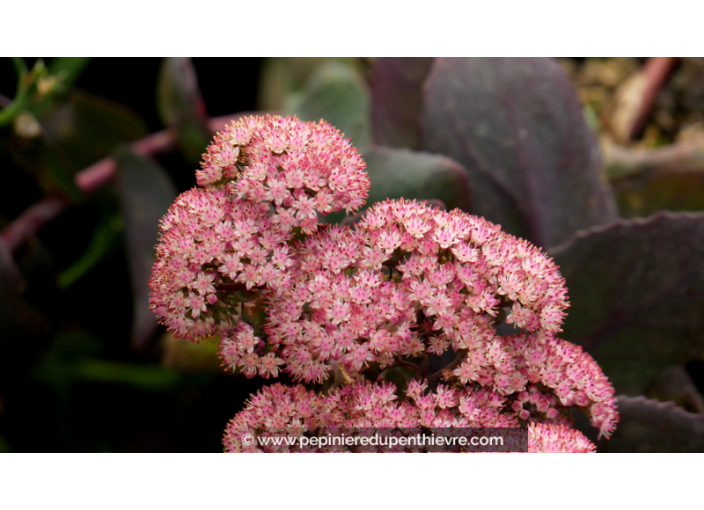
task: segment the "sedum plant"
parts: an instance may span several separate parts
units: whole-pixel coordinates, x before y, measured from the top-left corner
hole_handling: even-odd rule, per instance
[[[449,212],[416,200],[390,199],[373,205],[351,225],[322,225],[321,218],[334,212],[354,213],[364,205],[370,184],[362,158],[342,133],[326,122],[302,122],[296,116],[243,117],[216,135],[195,175],[199,186],[181,194],[160,223],[160,238],[150,283],[152,308],[174,335],[193,342],[214,335],[221,337],[220,354],[224,367],[250,377],[276,378],[286,374],[286,382],[263,388],[227,426],[223,443],[228,452],[280,449],[253,443],[245,439],[284,433],[289,436],[322,435],[335,427],[361,434],[367,429],[527,428],[529,451],[594,451],[594,444],[569,425],[572,407],[583,411],[602,437],[611,435],[618,419],[613,388],[592,357],[577,346],[557,338],[568,304],[565,283],[552,260],[529,242],[503,232],[498,225],[456,209]]]
[[[164,365],[183,371],[221,369],[285,386],[273,407],[248,404],[226,437],[240,437],[249,426],[259,435],[273,432],[257,422],[265,412],[318,431],[304,403],[292,415],[284,400],[306,398],[291,389],[298,384],[324,405],[356,398],[355,408],[343,412],[345,419],[381,418],[370,409],[403,408],[426,420],[427,412],[446,420],[479,420],[461,404],[472,390],[493,392],[501,415],[512,416],[531,437],[566,417],[543,438],[556,449],[575,427],[602,451],[704,451],[704,402],[701,395],[704,342],[704,221],[700,145],[678,143],[644,151],[598,144],[609,122],[593,131],[569,75],[552,59],[347,58],[343,59],[266,59],[262,71],[258,110],[283,115],[279,118],[209,117],[189,58],[162,61],[156,102],[166,131],[149,134],[136,113],[71,88],[86,59],[53,59],[30,70],[17,58],[17,97],[0,99],[0,132],[13,159],[31,173],[47,195],[2,229],[0,269],[14,276],[1,285],[7,312],[0,321],[3,336],[36,335],[41,319],[27,314],[12,258],[23,268],[24,250],[42,225],[79,204],[101,213],[86,252],[57,277],[62,290],[91,275],[114,249],[124,243],[132,290],[132,346],[138,350],[154,345],[157,322],[150,308],[149,285],[159,220],[168,208],[152,282],[152,306],[173,334],[165,335]],[[182,375],[158,366],[123,365],[117,380],[150,389],[153,375],[172,391]],[[91,350],[91,370],[75,364],[59,384],[112,373]],[[393,385],[395,399],[370,408],[367,385]],[[177,167],[161,168],[158,158],[180,147],[186,178]],[[176,198],[193,183],[191,169],[218,130],[196,178],[200,186]],[[611,393],[601,370],[616,390],[620,425],[614,432]],[[413,399],[408,390],[416,382],[425,386],[423,400]],[[676,75],[671,86],[687,81],[696,88],[696,79]],[[220,336],[218,348],[196,340]],[[488,412],[482,395],[474,393],[475,405]],[[55,337],[54,348],[62,349],[64,335]],[[356,150],[334,128],[352,137]],[[570,290],[568,315],[563,279]],[[231,118],[243,119],[222,131]],[[40,371],[54,374],[49,362]]]

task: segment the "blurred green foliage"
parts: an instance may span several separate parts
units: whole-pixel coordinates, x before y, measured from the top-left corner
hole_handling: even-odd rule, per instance
[[[107,209],[102,211],[98,226],[94,230],[90,243],[85,253],[75,262],[69,267],[62,271],[57,278],[57,283],[60,288],[65,288],[71,285],[81,278],[105,257],[109,253],[120,244],[124,228],[122,216],[116,211],[108,211]]]

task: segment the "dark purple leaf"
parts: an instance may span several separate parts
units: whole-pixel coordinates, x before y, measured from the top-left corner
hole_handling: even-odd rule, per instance
[[[617,404],[620,417],[618,426],[610,440],[602,440],[597,443],[599,452],[673,452],[704,452],[704,415],[687,412],[672,403],[664,403],[642,397],[633,397],[619,396]]]
[[[671,366],[662,371],[651,383],[645,390],[645,395],[649,398],[664,402],[672,401],[679,406],[688,411],[696,413],[704,413],[704,399],[684,366]]]
[[[686,213],[661,213],[645,220],[622,221],[612,225],[581,233],[570,241],[550,252],[566,280],[571,304],[564,326],[563,338],[585,347],[595,358],[619,393],[638,395],[665,368],[671,365],[681,365],[704,352],[704,214]]]
[[[375,143],[392,147],[417,149],[420,145],[421,121],[423,106],[422,87],[432,65],[433,58],[379,58],[374,62],[372,80],[372,129]]]
[[[162,120],[167,127],[175,130],[178,135],[179,143],[184,154],[191,163],[198,163],[212,137],[208,127],[208,117],[205,106],[198,87],[197,78],[191,60],[187,58],[165,58],[160,71],[157,89],[157,104]]]
[[[163,169],[152,160],[124,150],[117,153],[115,158],[118,165],[119,187],[122,200],[128,257],[130,268],[134,307],[132,335],[133,341],[138,348],[142,348],[153,333],[157,325],[156,317],[149,308],[149,291],[148,283],[155,258],[155,247],[158,236],[158,224],[170,205],[174,202],[177,192],[175,187]]]
[[[421,147],[426,151],[443,153],[467,167],[475,200],[473,212],[501,225],[508,232],[528,239],[542,247],[554,246],[567,240],[575,231],[611,221],[617,217],[614,200],[600,173],[599,150],[594,136],[587,126],[573,86],[558,64],[549,59],[493,59],[464,58],[460,59],[436,59],[424,87],[425,92]]]

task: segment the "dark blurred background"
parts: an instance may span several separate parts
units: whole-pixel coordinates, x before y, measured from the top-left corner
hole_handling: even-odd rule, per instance
[[[143,350],[136,350],[129,341],[133,310],[129,271],[122,241],[117,243],[73,284],[59,290],[56,284],[57,275],[79,259],[87,250],[100,219],[104,201],[115,200],[111,193],[100,193],[66,209],[44,227],[14,255],[24,278],[23,298],[31,313],[24,328],[5,327],[0,333],[0,450],[21,452],[44,451],[219,451],[223,427],[261,382],[232,377],[215,370],[185,374],[162,366],[163,345],[157,340],[163,331],[158,331]],[[144,121],[150,133],[164,128],[156,108],[157,80],[162,59],[92,59],[75,82],[75,89],[116,102],[130,109]],[[255,110],[261,59],[195,59],[193,63],[209,116]],[[44,196],[36,178],[19,165],[9,153],[3,139],[0,143],[1,182],[0,187],[0,228]],[[180,192],[195,186],[194,167],[176,151],[158,158]],[[9,58],[0,60],[0,94],[11,99],[15,95],[16,78]],[[36,64],[35,58],[26,58],[29,69]]]

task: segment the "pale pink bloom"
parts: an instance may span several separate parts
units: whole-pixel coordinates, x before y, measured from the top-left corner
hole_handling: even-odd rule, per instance
[[[518,355],[519,363],[523,364],[522,359],[526,360],[523,370],[539,381],[560,381],[554,391],[553,403],[556,396],[564,404],[572,404],[582,408],[588,415],[593,425],[599,429],[601,435],[609,437],[615,428],[618,418],[614,389],[594,359],[579,346],[556,338],[540,339],[535,336],[530,336],[524,339],[517,337],[508,338],[509,349]],[[531,358],[545,361],[533,364]]]
[[[529,452],[534,453],[594,453],[596,449],[595,445],[592,443],[580,432],[563,425],[536,423],[530,423],[528,430],[528,442]]]
[[[259,358],[259,363],[258,367],[259,371],[259,375],[265,378],[273,377],[277,377],[279,372],[278,366],[284,363],[281,359],[276,357],[273,353],[268,353],[266,356]]]
[[[151,281],[151,306],[173,334],[191,340],[217,334],[222,338],[220,353],[224,365],[247,376],[278,377],[279,366],[295,379],[317,384],[328,378],[334,367],[355,382],[325,396],[277,385],[264,389],[230,424],[225,443],[229,450],[240,450],[243,431],[288,427],[293,434],[328,426],[379,427],[531,426],[542,448],[568,448],[559,441],[574,439],[569,428],[539,429],[533,423],[564,426],[568,419],[555,408],[580,407],[606,437],[612,432],[618,419],[613,389],[593,359],[580,348],[556,338],[568,305],[565,284],[552,260],[528,242],[503,233],[498,226],[460,211],[445,212],[414,201],[388,200],[369,209],[355,228],[329,227],[318,231],[318,215],[342,210],[353,211],[363,205],[369,184],[362,159],[331,125],[301,122],[294,117],[245,117],[217,135],[197,175],[201,187],[180,195],[160,224],[161,234]],[[439,385],[434,393],[427,392],[427,383],[410,382],[406,400],[397,401],[395,385],[362,383],[371,362],[382,371],[406,357],[406,364],[426,355],[442,356],[450,347],[464,356],[457,367],[443,375],[452,386]],[[511,308],[506,321],[526,330],[525,336],[497,337],[495,322],[501,308]],[[307,235],[294,242],[294,233]]]
[[[318,123],[301,121],[296,118],[267,115],[242,118],[218,133],[204,155],[200,170],[195,173],[199,186],[210,188],[224,187],[233,183],[240,197],[251,202],[267,201],[276,205],[279,214],[291,208],[298,211],[293,224],[310,233],[317,229],[316,211],[324,215],[344,209],[349,213],[358,209],[363,205],[368,194],[369,180],[364,170],[365,164],[357,152],[339,131],[323,120]]]
[[[276,384],[262,388],[230,422],[225,430],[223,444],[228,452],[259,451],[269,452],[299,450],[286,446],[262,446],[243,439],[246,434],[252,437],[266,437],[271,435],[299,437],[305,432],[316,435],[325,435],[327,430],[342,430],[349,435],[368,433],[372,429],[399,427],[418,431],[420,427],[450,428],[457,427],[520,427],[519,423],[510,413],[506,414],[502,407],[503,400],[487,391],[468,388],[460,390],[440,386],[435,393],[427,393],[427,384],[411,380],[407,392],[408,400],[399,401],[395,385],[391,383],[354,382],[325,395],[310,391],[299,385],[287,386]],[[344,447],[336,451],[362,451],[354,448]],[[335,451],[326,447],[309,451]],[[366,451],[378,451],[376,446]]]
[[[490,391],[469,389],[457,390],[439,386],[435,393],[427,393],[427,383],[411,380],[406,393],[408,400],[398,401],[395,386],[390,383],[374,384],[367,382],[346,385],[326,395],[318,394],[299,385],[287,386],[276,384],[265,387],[252,397],[246,407],[232,419],[225,430],[223,444],[228,452],[256,451],[265,452],[298,450],[292,446],[259,445],[249,438],[273,436],[301,437],[303,433],[322,436],[328,431],[343,431],[347,435],[367,434],[373,429],[398,427],[412,430],[421,427],[444,428],[450,433],[452,428],[484,427],[527,428],[527,448],[529,452],[594,452],[596,447],[580,433],[564,424],[519,422],[512,414],[520,408],[520,403],[515,402],[506,408],[506,400]],[[337,448],[311,449],[306,451],[363,451],[358,448],[346,446]],[[364,451],[378,451],[376,447]]]
[[[615,428],[618,421],[614,389],[594,359],[578,346],[554,337],[540,338],[536,335],[516,335],[498,338],[479,351],[471,349],[461,364],[452,374],[464,384],[477,382],[492,389],[497,393],[507,395],[516,394],[516,401],[523,404],[517,411],[523,419],[563,420],[562,415],[553,410],[558,402],[564,407],[576,406],[583,410],[603,436],[609,437]],[[542,384],[543,392],[538,391],[537,384]]]
[[[206,190],[195,188],[180,195],[160,223],[161,235],[156,249],[157,255],[150,282],[151,294],[151,306],[163,322],[176,336],[192,340],[217,334],[223,337],[232,334],[227,320],[215,321],[216,317],[228,319],[238,317],[238,312],[228,297],[234,284],[243,281],[250,287],[262,284],[274,287],[276,282],[260,282],[260,268],[268,263],[268,253],[258,247],[258,237],[263,235],[278,245],[284,246],[291,235],[289,231],[267,223],[266,214],[257,206],[227,195],[225,190]]]
[[[269,304],[269,318],[264,331],[284,345],[299,345],[314,356],[333,357],[354,373],[366,367],[361,352],[368,352],[383,361],[390,356],[422,356],[426,351],[439,356],[450,345],[480,353],[496,336],[494,322],[501,296],[509,294],[517,298],[510,319],[530,331],[542,331],[538,315],[544,308],[551,317],[567,306],[564,282],[550,260],[529,244],[507,235],[490,223],[458,211],[447,213],[413,201],[388,200],[369,209],[355,228],[329,227],[294,246],[296,270],[291,273],[292,287],[283,289]],[[291,336],[290,321],[316,322],[330,334],[344,336],[349,345],[343,348],[321,350],[312,345],[313,339],[303,331]],[[499,378],[481,367],[464,375],[478,381],[493,381],[501,392],[512,393],[521,381],[511,377],[510,366],[502,366],[500,357],[486,363],[503,372]],[[315,372],[294,366],[296,360],[282,353],[286,370],[299,379]],[[524,260],[538,260],[531,265],[543,272],[528,279],[522,265]],[[531,302],[521,303],[521,292],[515,289],[530,289]],[[446,337],[440,342],[435,335],[426,335],[423,331],[443,331]],[[502,289],[500,281],[511,282],[511,290]],[[552,333],[558,324],[552,321],[546,333]],[[481,243],[472,241],[473,233],[478,231]],[[367,345],[364,351],[352,349],[353,345]],[[457,258],[442,247],[451,245]],[[422,323],[418,323],[418,308],[422,311]],[[402,246],[412,246],[412,251],[406,252]],[[412,226],[412,234],[405,230],[407,225]],[[396,267],[389,272],[385,266]],[[287,353],[299,352],[288,348]]]

